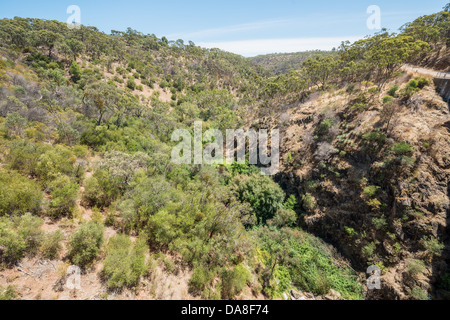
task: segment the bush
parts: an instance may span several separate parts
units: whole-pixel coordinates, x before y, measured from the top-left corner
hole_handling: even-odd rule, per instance
[[[45,186],[47,186],[54,180],[62,175],[73,176],[75,172],[74,171],[74,160],[72,152],[68,148],[58,145],[50,149],[40,156],[37,165],[36,171],[38,175],[42,180]]]
[[[393,85],[395,86],[391,87],[387,93],[388,93],[388,95],[395,98],[396,96],[396,92],[398,91],[399,87],[398,85]]]
[[[12,219],[5,217],[0,218],[0,252],[2,252],[2,256],[9,262],[15,262],[19,260],[27,253],[34,253],[39,246],[42,239],[42,232],[39,227],[43,224],[43,220],[28,213],[22,216],[16,216]]]
[[[414,79],[412,80],[407,84],[407,88],[417,88],[418,86],[418,81]]]
[[[373,242],[370,243],[364,247],[363,246],[362,252],[365,257],[370,260],[372,259],[376,249],[376,244]]]
[[[4,128],[5,126],[7,136],[10,137],[18,136],[22,136],[27,123],[27,120],[21,116],[21,115],[16,112],[15,112],[8,114],[4,123]]]
[[[302,198],[304,210],[311,211],[315,209],[317,205],[316,200],[310,193],[306,193]]]
[[[17,231],[13,229],[11,222],[6,218],[0,218],[0,252],[2,253],[0,256],[5,259],[9,262],[13,262],[17,261],[21,259],[25,253],[26,247],[26,241],[21,237],[19,235]]]
[[[198,266],[194,268],[192,275],[189,282],[189,291],[194,294],[198,294],[201,293],[210,282],[211,280],[211,274],[207,269],[202,266]]]
[[[278,228],[287,227],[291,227],[295,225],[297,220],[297,215],[293,210],[283,209],[279,209],[272,220],[268,220],[268,225],[271,226],[280,227]]]
[[[129,237],[125,235],[117,235],[109,240],[106,250],[106,257],[104,261],[104,265],[103,274],[108,277],[107,286],[110,288],[121,288],[125,286],[132,287],[137,285],[141,276],[142,276],[148,271],[145,261],[145,253],[147,249],[145,238],[140,238],[133,244]]]
[[[318,129],[318,134],[322,135],[326,135],[329,131],[335,124],[335,122],[333,119],[329,119],[329,118],[321,122]]]
[[[430,237],[431,238],[424,237],[421,242],[422,242],[423,247],[426,249],[431,256],[436,256],[440,255],[442,251],[445,247],[446,246],[437,239],[438,238]]]
[[[85,191],[83,194],[83,200],[88,204],[92,206],[96,206],[100,208],[107,207],[115,200],[120,196],[121,192],[120,188],[122,183],[116,178],[111,176],[107,171],[103,170],[96,170],[93,176],[86,180],[85,185]]]
[[[400,155],[405,155],[409,153],[413,150],[412,146],[405,142],[399,142],[401,143],[396,143],[392,148],[392,150],[395,154]]]
[[[429,80],[425,78],[419,77],[420,78],[416,78],[418,88],[423,89],[424,87],[429,85],[430,83],[430,81]]]
[[[372,219],[372,223],[376,230],[386,230],[386,229],[388,225],[386,220],[384,216],[381,217]]]
[[[128,79],[126,85],[126,87],[132,90],[135,90],[137,86],[136,81],[135,83],[134,79]]]
[[[381,187],[371,185],[364,188],[363,193],[365,195],[368,197],[372,198],[372,197],[376,196],[380,188]]]
[[[363,135],[363,139],[373,142],[371,141],[376,142],[380,144],[383,144],[386,140],[386,135],[378,131],[373,131],[371,132]]]
[[[58,230],[57,231],[44,235],[43,240],[41,246],[41,253],[44,258],[47,259],[54,260],[52,259],[58,258],[59,254],[60,253],[62,248],[62,244],[61,243],[64,237],[62,232]]]
[[[240,293],[251,279],[251,272],[242,264],[235,266],[232,271],[224,270],[221,275],[222,283],[222,297],[229,300],[233,298]]]
[[[62,215],[66,215],[71,214],[75,206],[78,197],[79,185],[71,181],[69,177],[65,176],[59,176],[55,181],[51,182],[50,187],[51,193],[50,214],[55,217]]]
[[[15,291],[14,287],[10,286],[9,285],[6,289],[0,286],[0,301],[4,301],[13,300],[17,298],[17,295]]]
[[[100,252],[100,248],[103,242],[104,227],[100,224],[95,222],[90,222],[82,225],[72,234],[69,245],[69,256],[74,264],[81,266],[85,266],[92,262],[96,258]]]
[[[387,96],[383,98],[383,104],[388,104],[393,102],[393,97],[391,96]]]
[[[413,276],[418,274],[422,274],[425,271],[426,267],[424,262],[420,260],[412,259],[408,264],[407,269],[410,275]]]
[[[9,146],[9,151],[6,158],[10,168],[16,170],[25,175],[37,176],[37,164],[40,156],[47,151],[49,147],[33,143],[26,140],[12,142]]]
[[[250,176],[237,176],[234,180],[234,188],[238,196],[241,201],[249,203],[255,213],[259,223],[264,223],[268,220],[274,217],[275,213],[282,208],[285,195],[282,189],[269,177],[258,174],[253,174]]]
[[[40,211],[41,201],[43,195],[38,184],[33,181],[26,178],[17,173],[5,171],[0,168],[0,216],[3,215],[23,214],[29,212],[36,213]]]
[[[427,292],[419,287],[414,287],[410,292],[410,297],[414,300],[429,300],[429,296]]]
[[[160,245],[168,245],[176,238],[179,233],[176,226],[177,218],[175,214],[169,214],[167,211],[163,210],[157,213],[149,218],[148,224],[151,231],[151,239],[155,242]]]
[[[71,76],[73,82],[76,83],[81,79],[81,75],[82,71],[81,67],[79,66],[75,60],[74,60],[71,65],[69,69],[69,73]]]

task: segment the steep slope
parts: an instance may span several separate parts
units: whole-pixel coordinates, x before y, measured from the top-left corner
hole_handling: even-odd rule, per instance
[[[388,84],[387,89],[379,93],[369,88],[357,87],[348,92],[331,90],[311,96],[307,101],[288,107],[279,118],[279,122],[271,124],[284,128],[283,144],[284,169],[277,179],[284,189],[302,199],[303,215],[301,219],[305,229],[322,236],[338,246],[360,271],[364,273],[369,265],[378,265],[382,271],[383,290],[366,292],[369,298],[405,299],[413,293],[431,290],[436,297],[437,281],[448,272],[449,247],[448,228],[450,173],[450,118],[449,107],[436,92],[432,80],[426,81],[427,85],[409,97],[384,98],[391,87],[398,86],[400,92],[411,84],[410,80],[417,76],[411,73],[402,75]]]

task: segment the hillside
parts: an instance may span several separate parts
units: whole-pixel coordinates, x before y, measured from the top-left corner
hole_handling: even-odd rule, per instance
[[[301,52],[295,53],[281,54],[273,54],[263,55],[251,58],[249,60],[274,74],[279,75],[287,73],[291,70],[297,70],[301,69],[304,61],[314,56],[321,55],[325,55],[332,54],[332,52],[321,51],[317,50],[318,51]]]
[[[61,22],[20,18],[0,20],[0,283],[0,299],[291,299],[295,300],[422,299],[446,299],[450,296],[448,218],[450,207],[450,107],[439,95],[433,77],[405,65],[429,67],[430,58],[440,62],[438,70],[447,70],[449,11],[443,11],[406,25],[400,34],[381,33],[341,47],[334,53],[274,55],[253,60],[218,50],[201,49],[193,43],[175,42],[129,29],[105,34],[90,26],[72,30]],[[261,175],[258,166],[247,164],[182,165],[172,162],[172,134],[175,129],[193,131],[194,121],[202,121],[204,129],[280,129],[281,169],[275,177]],[[376,266],[381,272],[382,290],[367,289],[367,267]],[[81,290],[67,288],[72,266],[81,267]]]

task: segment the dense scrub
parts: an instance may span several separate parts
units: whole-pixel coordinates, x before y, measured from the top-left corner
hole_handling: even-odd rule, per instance
[[[150,252],[176,255],[193,273],[189,284],[191,293],[209,299],[231,299],[250,292],[277,299],[294,288],[324,296],[332,289],[346,299],[363,299],[363,290],[356,273],[344,259],[325,243],[300,229],[305,220],[318,206],[315,181],[306,184],[301,195],[286,194],[271,178],[260,175],[258,168],[250,165],[186,166],[171,163],[172,131],[180,127],[192,130],[193,121],[202,120],[204,128],[231,129],[249,125],[257,128],[263,125],[263,117],[277,110],[276,106],[308,96],[312,91],[338,87],[353,91],[355,84],[372,87],[370,92],[359,94],[352,102],[349,117],[355,117],[366,109],[373,94],[379,92],[405,62],[413,62],[435,46],[442,45],[442,37],[430,41],[410,25],[400,35],[392,35],[385,32],[353,44],[345,43],[333,54],[324,54],[306,59],[299,70],[273,76],[242,57],[217,50],[206,50],[179,40],[174,42],[130,30],[105,35],[92,26],[71,30],[60,22],[35,19],[0,19],[0,187],[0,259],[7,265],[18,261],[27,255],[39,254],[48,259],[60,258],[87,269],[101,259],[106,286],[111,290],[138,286],[141,278],[151,273]],[[315,156],[324,171],[329,157],[346,155],[332,146],[341,125],[339,117],[325,116],[313,132],[317,147]],[[374,230],[386,230],[383,184],[372,178],[361,183],[364,200],[377,214],[372,218]],[[414,79],[404,90],[393,89],[385,102],[385,119],[391,119],[398,101],[411,96],[427,85],[423,79]],[[401,169],[412,162],[412,146],[400,141],[384,150],[388,161],[386,165]],[[71,226],[70,235],[64,236],[61,232],[45,233],[40,229],[45,217]],[[386,141],[390,125],[385,131],[366,132],[362,139],[372,142],[368,155]],[[428,251],[440,253],[440,244],[431,238],[422,240]],[[368,242],[363,251],[371,262],[378,263],[373,246]],[[88,223],[78,214],[81,207],[93,210]],[[105,240],[105,227],[112,228],[120,234]],[[0,297],[13,298],[15,293],[9,288],[0,290]],[[67,252],[62,256],[61,241],[67,241]],[[349,238],[357,232],[348,226]],[[442,19],[448,19],[448,13],[440,13]],[[336,177],[340,171],[329,169]],[[288,163],[295,165],[292,154]]]

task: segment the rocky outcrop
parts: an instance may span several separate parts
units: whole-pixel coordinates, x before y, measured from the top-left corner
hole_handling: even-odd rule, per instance
[[[384,92],[372,94],[362,89],[356,93],[330,92],[289,111],[290,124],[286,126],[283,136],[282,151],[286,160],[288,156],[294,160],[284,164],[284,171],[275,178],[288,194],[295,194],[301,202],[301,223],[305,229],[326,239],[338,248],[353,263],[353,267],[365,275],[368,265],[377,265],[382,271],[381,279],[382,290],[367,290],[367,299],[409,299],[420,293],[436,295],[436,284],[448,270],[448,215],[450,211],[450,114],[448,106],[437,93],[432,83],[408,98],[395,100],[396,110],[387,129],[384,107],[382,101],[391,82]],[[359,94],[367,96],[367,102],[358,110],[353,103]],[[410,78],[406,76],[395,80],[402,89]],[[327,147],[334,152],[322,152]]]

